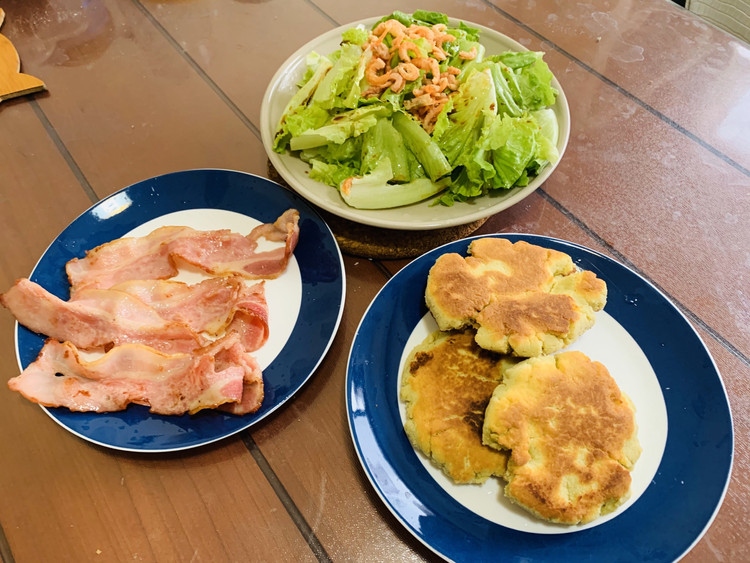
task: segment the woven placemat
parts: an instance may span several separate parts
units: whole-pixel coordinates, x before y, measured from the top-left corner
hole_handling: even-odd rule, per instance
[[[440,229],[418,231],[389,229],[375,227],[354,222],[340,217],[313,205],[330,227],[342,251],[348,255],[374,259],[390,259],[413,258],[441,245],[470,235],[485,223],[487,219],[481,219],[468,224]],[[271,180],[292,189],[276,170],[268,160],[268,175]]]

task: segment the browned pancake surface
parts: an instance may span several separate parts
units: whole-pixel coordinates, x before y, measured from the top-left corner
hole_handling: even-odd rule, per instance
[[[488,405],[483,432],[483,442],[502,451],[511,450],[511,457],[507,465],[505,495],[542,519],[567,524],[585,523],[616,508],[628,497],[631,481],[630,471],[640,454],[633,406],[602,364],[592,361],[580,352],[571,351],[524,361],[506,370],[502,384],[497,387]]]
[[[455,333],[435,332],[413,350],[406,364],[402,378],[401,397],[405,402],[407,415],[405,430],[414,447],[426,455],[456,483],[481,483],[493,475],[501,476],[505,473],[507,454],[481,444],[485,408],[495,388],[501,379],[502,358],[477,346],[471,331]]]
[[[521,241],[514,243],[502,238],[480,238],[471,242],[467,258],[454,253],[441,255],[430,270],[425,295],[426,302],[442,331],[470,326],[476,327],[476,341],[483,348],[502,353],[513,353],[527,358],[555,352],[572,342],[595,323],[594,313],[602,309],[606,301],[606,284],[589,271],[579,271],[567,254]]]

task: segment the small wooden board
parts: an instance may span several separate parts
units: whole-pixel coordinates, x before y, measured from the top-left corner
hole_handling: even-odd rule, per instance
[[[46,89],[45,84],[37,78],[20,72],[20,58],[14,46],[9,39],[0,34],[0,102],[12,98],[40,91]],[[5,17],[5,13],[0,7],[0,27],[2,26]]]

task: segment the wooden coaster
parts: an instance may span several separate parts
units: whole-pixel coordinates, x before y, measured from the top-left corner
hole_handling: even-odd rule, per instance
[[[441,245],[470,235],[485,223],[487,219],[481,219],[471,223],[447,228],[421,231],[388,229],[375,227],[358,223],[342,218],[315,206],[316,209],[330,227],[342,251],[347,254],[370,259],[392,259],[413,258]],[[292,189],[286,181],[282,178],[269,161],[268,166],[269,179]]]
[[[45,83],[31,75],[20,73],[20,58],[13,44],[4,36],[0,34],[0,101],[28,94],[46,89]],[[5,17],[5,13],[0,7],[0,26],[2,26]]]

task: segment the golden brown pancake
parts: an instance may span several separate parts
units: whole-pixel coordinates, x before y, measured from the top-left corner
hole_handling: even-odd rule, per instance
[[[510,450],[511,456],[507,465],[505,494],[513,501],[539,517],[549,521],[567,524],[586,523],[615,509],[629,496],[632,469],[641,452],[634,416],[634,407],[601,363],[592,361],[581,352],[571,351],[524,361],[505,370],[502,383],[495,390],[486,410],[482,442],[503,452]]]
[[[501,476],[505,473],[507,454],[481,444],[484,412],[493,391],[501,379],[502,366],[510,360],[476,346],[472,332],[442,332],[436,331],[412,351],[405,365],[401,387],[401,397],[406,405],[405,430],[413,446],[427,456],[456,483],[482,483],[493,475]]]
[[[505,354],[510,353],[524,357],[532,357],[556,352],[571,343],[595,323],[594,313],[605,306],[607,285],[592,272],[578,270],[569,255],[555,250],[544,248],[521,241],[514,243],[502,238],[480,238],[471,242],[467,258],[453,252],[440,256],[431,269],[428,277],[425,300],[440,329],[446,330],[476,327],[476,341],[483,348]]]

